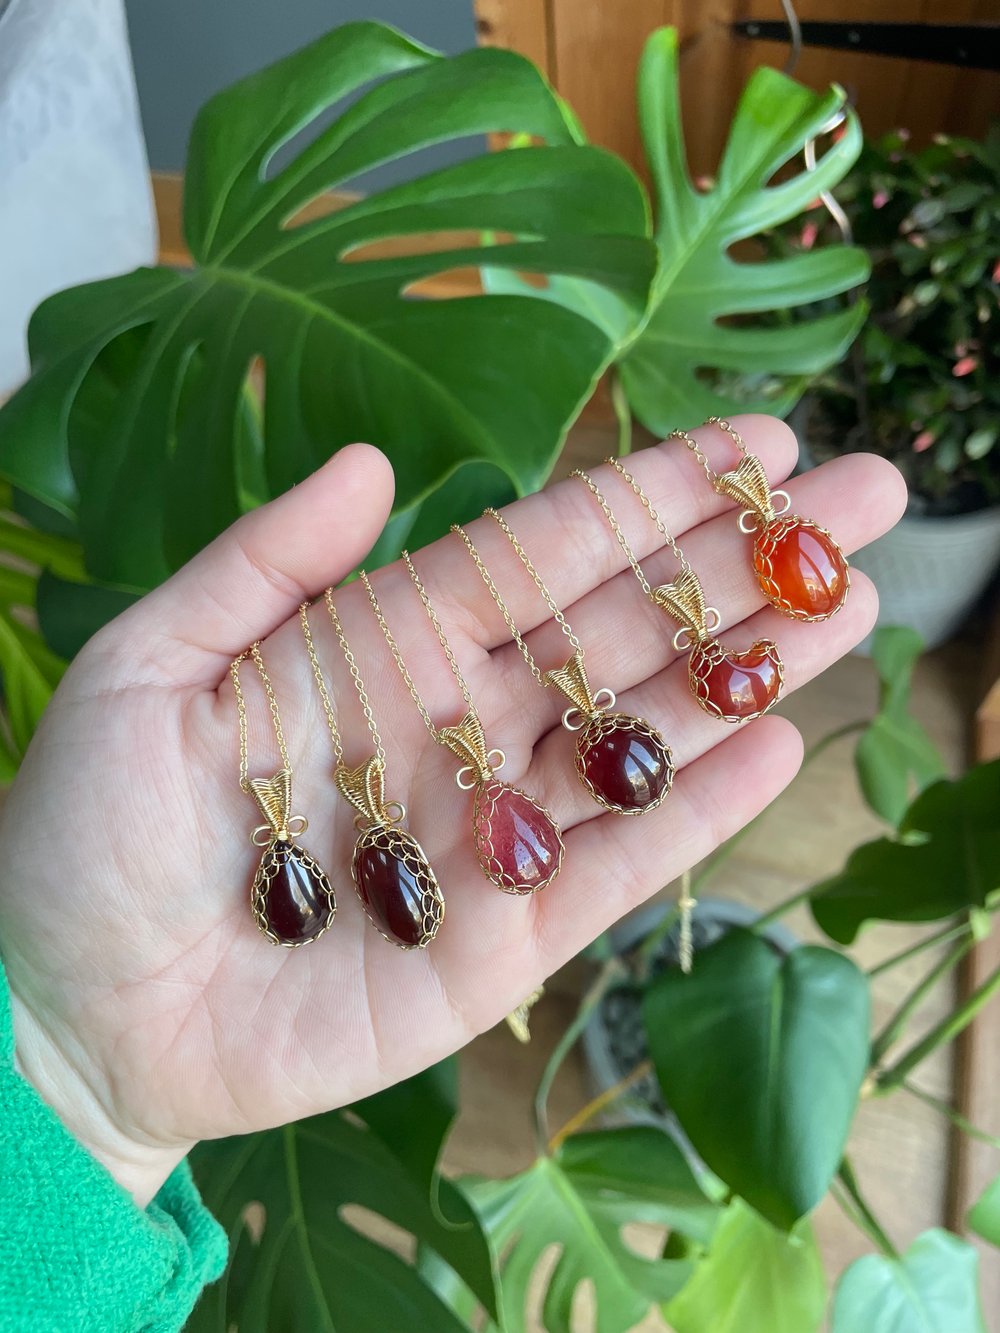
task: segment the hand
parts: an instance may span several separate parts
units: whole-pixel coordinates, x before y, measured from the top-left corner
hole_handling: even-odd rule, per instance
[[[393,478],[385,458],[368,446],[351,446],[297,488],[241,520],[175,576],[99,633],[75,660],[50,705],[2,813],[0,924],[21,1070],[79,1138],[144,1205],[195,1140],[253,1131],[344,1104],[412,1075],[492,1025],[591,939],[754,818],[794,777],[802,753],[796,729],[777,716],[736,728],[702,713],[688,693],[685,662],[669,646],[674,627],[646,601],[592,496],[574,479],[512,505],[506,513],[583,643],[591,682],[617,691],[620,709],[650,719],[672,746],[679,773],[666,804],[639,819],[601,811],[575,779],[571,738],[558,724],[565,700],[534,684],[459,537],[449,535],[415,557],[481,714],[489,743],[507,752],[503,775],[546,803],[562,826],[566,848],[562,874],[542,893],[521,899],[496,891],[476,864],[471,839],[471,796],[454,786],[455,759],[428,736],[391,659],[359,583],[337,594],[341,617],[370,694],[387,752],[387,797],[407,803],[409,828],[425,847],[447,898],[447,919],[428,950],[400,952],[368,925],[351,885],[352,814],[332,786],[333,753],[298,624],[297,605],[346,575],[374,543],[390,509]],[[302,842],[328,871],[337,889],[338,913],[330,933],[304,949],[270,945],[250,919],[248,889],[259,854],[247,839],[260,814],[238,785],[238,731],[228,663],[257,637],[274,682],[292,760],[294,809],[311,820]],[[866,635],[876,615],[876,592],[857,570],[843,611],[824,624],[797,624],[764,607],[731,506],[713,493],[690,453],[674,441],[634,456],[634,473],[679,540],[721,616],[726,640],[740,647],[759,635],[774,636],[783,652],[788,691],[816,675]],[[904,490],[897,472],[875,457],[853,455],[789,482],[794,509],[830,527],[848,552],[887,530],[903,510]],[[455,722],[465,708],[404,567],[397,562],[374,578],[383,609],[437,724]],[[482,519],[469,528],[508,603],[544,668],[564,662],[568,647],[496,524]],[[367,730],[324,610],[310,617],[320,657],[331,682],[349,763],[371,754]],[[606,467],[596,474],[653,580],[667,580],[677,569],[633,495]],[[797,453],[791,432],[773,418],[747,417],[736,423],[776,486],[788,477]],[[263,694],[247,667],[251,775],[269,776],[280,766]],[[708,450],[729,465],[731,448],[710,428]]]

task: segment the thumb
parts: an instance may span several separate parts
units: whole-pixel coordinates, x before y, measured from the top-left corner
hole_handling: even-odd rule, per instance
[[[324,466],[282,496],[242,517],[168,580],[114,621],[114,632],[133,638],[143,658],[155,657],[156,672],[190,684],[216,682],[231,660],[254,640],[266,637],[297,610],[299,604],[339,581],[363,559],[378,538],[391,508],[395,484],[390,463],[378,449],[364,443],[342,447]]]

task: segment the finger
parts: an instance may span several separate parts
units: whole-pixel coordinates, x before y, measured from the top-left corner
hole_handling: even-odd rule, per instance
[[[725,645],[741,649],[760,637],[778,640],[785,664],[784,697],[819,675],[867,635],[877,617],[878,599],[873,583],[858,571],[849,599],[840,613],[824,623],[810,624],[786,620],[768,606],[728,632]],[[670,746],[678,769],[692,763],[736,733],[737,727],[705,712],[691,694],[688,681],[688,662],[686,654],[634,688],[618,693],[615,710],[647,721],[660,731]],[[537,746],[523,781],[526,786],[543,794],[545,801],[556,812],[565,830],[604,813],[583,787],[576,774],[574,738],[558,725]],[[740,725],[739,731],[758,728],[758,721]]]
[[[637,906],[736,833],[768,806],[795,777],[802,759],[802,741],[796,728],[785,719],[768,716],[715,748],[679,773],[668,803],[641,821],[607,813],[570,831],[565,838],[567,863],[587,867],[587,872],[575,881],[570,912],[558,892],[558,882],[534,898],[533,943],[540,979],[549,974],[627,912]]]
[[[108,627],[115,637],[126,634],[135,642],[129,669],[188,683],[217,683],[230,660],[255,640],[266,636],[297,610],[299,603],[343,578],[370,550],[387,520],[393,497],[393,472],[386,457],[370,445],[356,444],[340,449],[327,463],[298,486],[240,519],[179,571]]]
[[[677,624],[648,600],[629,568],[566,609],[567,618],[584,646],[588,673],[594,688],[609,687],[619,694],[660,672],[679,656],[671,644]],[[893,526],[905,507],[906,489],[895,467],[874,455],[857,454],[832,461],[786,484],[796,510],[829,527],[849,554]],[[766,604],[752,569],[752,541],[737,531],[732,509],[687,533],[682,548],[703,585],[707,601],[720,611],[722,630],[737,625]],[[555,725],[567,703],[556,690],[528,689],[527,670],[515,644],[507,642],[490,655],[497,669],[497,692],[482,708],[500,745],[514,756],[516,748],[509,745],[508,733],[535,736]],[[656,531],[639,502],[619,477],[611,477],[606,492],[629,538],[637,544],[644,530]],[[543,670],[563,663],[571,651],[558,627],[550,622],[524,635],[530,651]],[[676,558],[665,547],[642,563],[653,587],[679,573]],[[786,641],[804,644],[818,625],[804,625],[805,635],[788,636],[794,621],[774,613],[770,632],[789,663]],[[832,620],[840,621],[857,598],[854,579],[843,609]],[[598,518],[605,521],[596,502],[592,505]],[[839,650],[846,651],[858,639],[852,639]]]
[[[567,607],[628,565],[620,546],[592,496],[578,479],[569,479],[509,506],[504,513],[559,606]],[[511,638],[499,612],[485,596],[482,581],[460,538],[450,535],[421,552],[420,571],[432,600],[449,624],[490,649]],[[732,502],[714,492],[693,454],[680,440],[669,440],[631,456],[630,470],[678,537],[695,525],[732,508]],[[482,518],[468,525],[467,531],[482,555],[519,627],[535,627],[549,618],[549,610],[503,533],[492,519]],[[768,415],[733,418],[751,451],[761,459],[773,486],[787,478],[797,458],[796,438],[786,424]],[[635,527],[634,551],[641,560],[663,544],[656,528],[647,520]],[[405,591],[396,592],[406,580],[406,570],[393,568],[383,585],[390,597],[405,600]],[[719,433],[716,427],[703,427],[692,433],[700,441]],[[610,468],[600,468],[602,489],[615,474]]]

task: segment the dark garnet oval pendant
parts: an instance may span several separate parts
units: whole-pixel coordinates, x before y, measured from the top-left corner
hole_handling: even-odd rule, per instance
[[[444,899],[432,869],[419,843],[408,833],[394,826],[378,823],[365,830],[356,843],[352,864],[354,882],[363,907],[371,922],[387,939],[403,948],[425,947],[436,935],[444,916]]]
[[[656,808],[669,793],[675,771],[671,751],[660,733],[644,720],[619,713],[600,713],[589,721],[578,736],[576,752],[577,771],[595,801],[618,813],[639,814]]]
[[[547,811],[518,788],[490,776],[476,785],[473,819],[475,844],[479,861],[484,872],[500,889],[513,894],[530,894],[545,887],[558,873],[561,866],[564,848],[559,828]]]
[[[266,847],[251,887],[251,908],[258,927],[272,943],[288,947],[296,947],[313,941],[325,932],[332,923],[336,910],[335,894],[328,877],[312,856],[298,845],[282,839],[274,839]]]
[[[850,581],[847,562],[837,542],[823,527],[797,515],[788,515],[771,521],[757,533],[754,545],[754,566],[759,584],[766,598],[782,613],[792,618],[809,621],[824,620],[835,613],[846,599]]]
[[[695,644],[689,658],[689,685],[696,699],[705,711],[726,721],[739,722],[756,718],[768,710],[780,695],[783,679],[783,665],[776,644],[768,639],[757,640],[744,652],[731,651],[717,640],[711,638]]]

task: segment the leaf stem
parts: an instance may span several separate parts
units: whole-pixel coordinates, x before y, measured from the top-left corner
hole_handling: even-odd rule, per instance
[[[591,1016],[609,990],[627,976],[627,968],[616,955],[605,962],[582,998],[574,1018],[564,1031],[550,1055],[541,1075],[534,1099],[534,1126],[536,1147],[539,1157],[549,1154],[548,1098],[555,1079],[566,1057],[580,1036]]]
[[[974,1125],[952,1106],[908,1081],[904,1081],[900,1086],[902,1090],[928,1105],[946,1118],[957,1128],[969,1137],[981,1142],[1000,1152],[1000,1138],[991,1135]]]
[[[934,964],[906,996],[872,1043],[870,1060],[873,1066],[877,1066],[880,1060],[899,1038],[910,1018],[933,988],[973,947],[974,941],[970,930],[966,937],[960,940],[938,960]]]
[[[895,1259],[899,1257],[898,1252],[874,1214],[861,1192],[849,1160],[845,1157],[842,1161],[837,1174],[837,1179],[851,1201],[852,1209],[847,1208],[838,1192],[834,1191],[834,1196],[845,1212],[886,1257]]]
[[[632,415],[620,374],[614,367],[610,374],[610,397],[618,427],[616,448],[618,456],[624,456],[632,450]]]
[[[970,932],[971,928],[967,920],[957,925],[952,924],[933,934],[925,937],[907,948],[875,965],[866,972],[870,980],[883,973],[903,963],[938,944],[948,943]]]
[[[876,1087],[879,1094],[885,1094],[902,1085],[912,1070],[940,1046],[950,1042],[969,1025],[981,1010],[1000,989],[1000,967],[998,967],[965,1000],[961,1005],[937,1024],[890,1068],[879,1075],[876,1080]]]
[[[550,1153],[555,1153],[567,1137],[576,1132],[653,1070],[651,1059],[645,1059],[636,1065],[628,1074],[587,1103],[564,1124],[550,1139],[548,1149]]]

